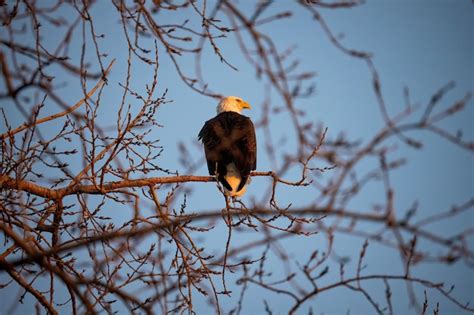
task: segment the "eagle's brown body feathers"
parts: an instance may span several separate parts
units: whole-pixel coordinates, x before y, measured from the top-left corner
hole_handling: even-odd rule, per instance
[[[215,117],[207,121],[199,133],[198,138],[203,141],[208,168],[210,175],[217,175],[219,180],[231,196],[240,196],[239,192],[243,189],[247,182],[251,171],[256,169],[256,139],[254,126],[250,118],[235,112],[230,111],[226,111],[219,114]],[[237,187],[232,187],[228,175],[229,171],[241,176]]]

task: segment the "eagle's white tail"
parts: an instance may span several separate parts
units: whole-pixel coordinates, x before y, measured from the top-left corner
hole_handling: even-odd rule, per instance
[[[225,179],[229,184],[232,188],[232,192],[224,188],[225,192],[226,195],[232,197],[239,197],[243,195],[246,191],[247,187],[247,182],[246,184],[240,191],[236,191],[238,188],[242,179],[240,173],[237,169],[234,163],[232,163],[227,165],[226,170],[227,168],[227,173],[225,177],[224,176]]]

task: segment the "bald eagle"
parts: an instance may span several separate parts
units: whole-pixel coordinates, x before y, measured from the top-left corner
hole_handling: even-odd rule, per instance
[[[217,176],[218,181],[222,184],[226,195],[232,197],[241,197],[245,192],[250,176],[250,172],[256,169],[256,139],[254,126],[250,118],[240,114],[243,109],[251,109],[250,105],[239,97],[229,96],[222,99],[217,107],[217,116],[207,121],[199,133],[198,139],[202,141],[204,146],[208,169],[210,175]]]

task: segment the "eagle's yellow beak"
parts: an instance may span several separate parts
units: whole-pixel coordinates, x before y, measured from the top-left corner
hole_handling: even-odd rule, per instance
[[[251,108],[250,104],[244,101],[242,104],[242,109],[251,109]]]

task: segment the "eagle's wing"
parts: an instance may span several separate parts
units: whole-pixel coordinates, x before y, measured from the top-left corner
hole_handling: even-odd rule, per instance
[[[207,121],[199,132],[198,139],[202,141],[204,145],[209,174],[214,175],[216,174],[217,166],[218,161],[220,160],[218,148],[221,142],[222,129],[218,121],[214,118]]]
[[[231,133],[232,145],[232,152],[233,160],[237,168],[240,172],[242,180],[237,190],[238,192],[246,183],[251,171],[256,169],[256,161],[257,151],[255,129],[251,119],[245,116],[239,115],[240,117],[236,120]]]

